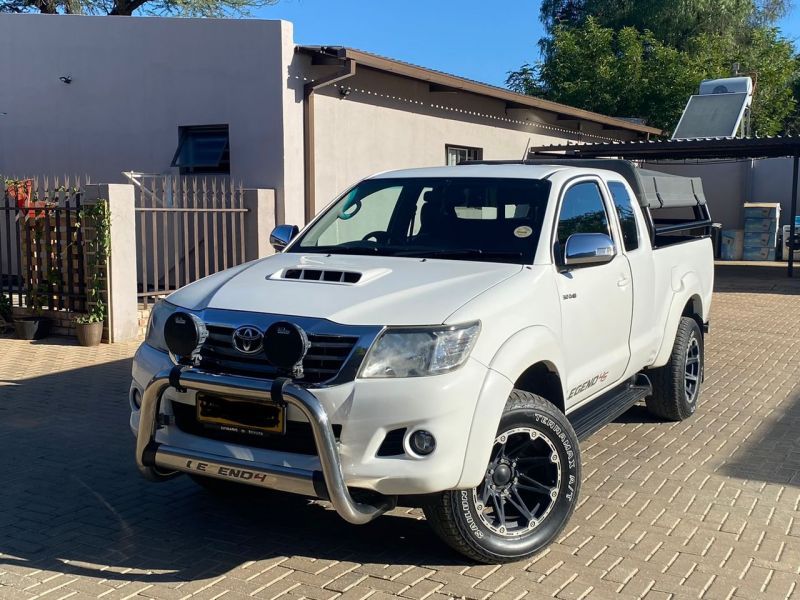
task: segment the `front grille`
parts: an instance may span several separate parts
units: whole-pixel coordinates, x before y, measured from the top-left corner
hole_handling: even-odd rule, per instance
[[[228,443],[283,452],[307,455],[318,455],[310,423],[287,421],[285,434],[266,434],[262,436],[224,431],[207,426],[197,421],[195,406],[173,401],[172,406],[176,426],[185,433]],[[334,424],[332,427],[337,441],[341,438],[342,425]]]
[[[234,349],[232,341],[234,328],[208,325],[209,335],[202,347],[200,354],[202,369],[213,372],[264,378],[273,378],[280,375],[279,371],[269,362],[263,349],[254,354],[245,355]],[[308,334],[310,348],[303,361],[304,376],[297,381],[309,384],[322,383],[334,378],[339,372],[358,341],[358,337],[332,335]]]

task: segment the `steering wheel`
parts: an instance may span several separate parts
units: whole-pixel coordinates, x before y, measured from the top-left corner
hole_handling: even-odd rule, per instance
[[[365,235],[362,239],[362,241],[369,241],[372,237],[375,241],[377,244],[386,243],[389,241],[389,236],[388,232],[384,231],[374,231]]]

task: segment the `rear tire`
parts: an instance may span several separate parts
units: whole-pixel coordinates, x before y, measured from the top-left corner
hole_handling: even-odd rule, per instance
[[[692,318],[683,316],[680,320],[669,363],[662,367],[648,371],[653,387],[653,394],[646,399],[647,408],[655,416],[668,421],[683,421],[695,413],[701,389],[704,373],[704,341],[702,333],[696,321]]]
[[[435,495],[424,509],[427,520],[438,535],[455,550],[475,561],[492,564],[515,561],[532,555],[552,542],[567,523],[577,503],[581,477],[580,454],[577,437],[563,413],[543,398],[515,388],[510,395],[503,413],[484,480],[479,486],[470,490],[450,490]]]

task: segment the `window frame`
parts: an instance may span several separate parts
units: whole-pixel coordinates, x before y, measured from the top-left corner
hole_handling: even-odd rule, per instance
[[[483,154],[484,150],[482,147],[461,145],[457,144],[445,144],[445,166],[455,166],[459,164],[458,162],[454,165],[450,165],[449,158],[449,154],[451,150],[463,150],[467,152],[467,160],[483,160]],[[476,152],[476,157],[472,158],[468,157],[470,152]]]
[[[615,180],[609,180],[605,183],[608,188],[608,193],[616,215],[618,224],[620,240],[619,239],[620,250],[626,253],[636,252],[642,248],[643,242],[643,238],[635,205],[635,197],[630,192],[628,187],[623,181]],[[616,199],[611,187],[612,184],[621,186],[626,195],[633,214],[633,219],[636,232],[636,240],[637,244],[635,248],[631,249],[628,248],[625,239],[625,233],[623,229],[623,224],[618,211],[617,206]]]
[[[557,205],[555,209],[551,226],[550,250],[552,264],[556,266],[560,264],[557,248],[560,243],[558,236],[558,227],[564,200],[568,192],[574,187],[583,183],[594,183],[598,187],[608,223],[609,231],[609,236],[614,244],[615,248],[615,259],[620,253],[619,236],[614,220],[610,218],[609,197],[609,193],[603,181],[599,177],[590,175],[578,175],[565,181],[559,194]],[[589,268],[606,265],[591,265],[583,268]]]
[[[179,138],[177,147],[173,155],[170,167],[179,169],[180,175],[199,175],[203,174],[216,175],[230,175],[230,129],[228,123],[211,125],[182,125],[178,127]],[[190,137],[197,134],[213,134],[225,136],[226,142],[220,154],[219,160],[216,166],[184,166],[179,163],[179,159],[184,147],[189,141]]]

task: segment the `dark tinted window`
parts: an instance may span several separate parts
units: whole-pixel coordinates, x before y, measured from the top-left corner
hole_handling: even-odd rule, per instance
[[[624,185],[620,182],[609,182],[609,188],[612,195],[616,210],[620,223],[625,249],[629,251],[639,248],[639,241],[638,230],[632,201]]]
[[[171,166],[180,168],[180,174],[230,174],[230,155],[228,125],[214,125],[212,126],[192,126],[179,128],[179,144],[172,161]]]
[[[574,185],[566,192],[562,204],[559,220],[557,235],[560,243],[565,244],[570,235],[577,233],[602,233],[610,236],[608,220],[600,190],[597,184],[593,182],[585,182]]]
[[[529,264],[533,262],[551,184],[543,180],[455,177],[451,178],[378,178],[365,180],[348,192],[323,215],[288,251],[295,252],[338,253],[506,262]]]

